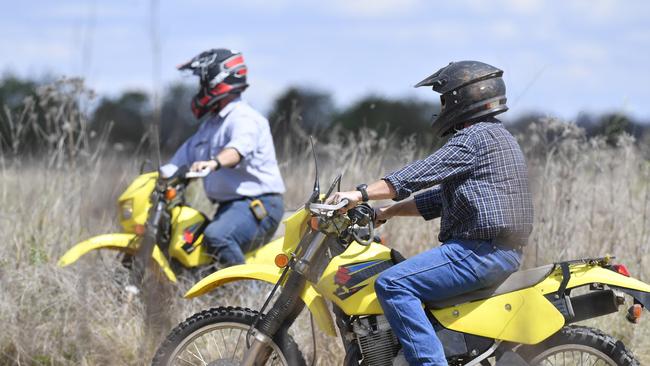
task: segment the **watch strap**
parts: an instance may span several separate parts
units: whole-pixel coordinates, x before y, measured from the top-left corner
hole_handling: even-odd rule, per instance
[[[368,202],[369,198],[367,191],[367,184],[361,184],[357,186],[356,189],[357,190],[361,193],[363,203],[364,202]]]

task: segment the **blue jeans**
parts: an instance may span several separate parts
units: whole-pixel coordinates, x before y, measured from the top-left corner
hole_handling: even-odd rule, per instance
[[[519,268],[521,255],[518,250],[499,247],[488,241],[451,239],[439,247],[419,254],[386,270],[376,280],[375,289],[384,312],[403,348],[405,357],[410,365],[431,365],[442,366],[447,364],[443,348],[423,307],[422,302],[442,300],[500,283],[510,274]]]
[[[255,249],[269,240],[276,230],[282,218],[284,211],[282,195],[264,195],[259,197],[267,211],[268,215],[260,221],[254,215],[250,208],[251,198],[245,198],[220,204],[212,222],[206,227],[204,234],[207,240],[208,252],[217,258],[223,264],[227,266],[245,263],[244,253]]]

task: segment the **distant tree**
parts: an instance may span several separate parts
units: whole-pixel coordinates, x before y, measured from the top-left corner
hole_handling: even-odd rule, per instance
[[[110,132],[109,139],[112,142],[124,143],[128,145],[135,146],[144,138],[147,131],[147,125],[151,119],[151,105],[149,96],[145,93],[140,91],[127,91],[115,99],[107,98],[102,99],[93,116],[92,123],[93,130],[102,131],[109,123],[113,124]]]
[[[34,96],[38,84],[34,80],[21,79],[15,76],[16,75],[6,74],[0,81],[0,106],[5,106],[12,109],[22,106],[24,99],[29,96]]]
[[[290,87],[277,98],[273,104],[269,119],[273,131],[290,131],[297,126],[290,126],[296,124],[307,133],[317,133],[330,126],[333,117],[336,111],[332,98],[330,94],[322,91],[301,87]]]
[[[336,122],[344,128],[353,131],[357,131],[363,127],[374,129],[382,134],[395,133],[401,136],[415,135],[419,142],[431,142],[433,138],[430,129],[432,114],[439,110],[438,106],[432,103],[403,99],[391,99],[375,96],[369,96],[355,103],[341,113],[336,118]]]
[[[161,121],[161,147],[164,151],[171,152],[175,151],[185,140],[195,132],[199,125],[190,108],[191,99],[196,94],[196,86],[180,83],[176,83],[169,86],[164,93],[162,104]]]
[[[641,140],[642,136],[648,132],[650,126],[646,123],[642,123],[633,119],[629,116],[622,113],[609,113],[599,116],[595,116],[586,114],[579,117],[577,121],[578,125],[584,128],[588,136],[604,136],[608,144],[612,145],[616,144],[620,135],[624,133],[634,136],[637,141]]]
[[[543,114],[535,112],[523,114],[512,120],[508,120],[504,119],[505,126],[512,134],[516,136],[522,134],[526,134],[531,124],[536,123],[545,118],[546,118]],[[499,116],[496,117],[499,118]]]
[[[12,147],[12,149],[16,149],[16,144],[27,142],[28,146],[35,136],[33,130],[22,127],[16,126],[16,122],[17,116],[22,108],[27,97],[35,98],[37,85],[34,81],[21,79],[13,75],[7,74],[0,81],[0,148]],[[19,139],[24,141],[13,141]]]

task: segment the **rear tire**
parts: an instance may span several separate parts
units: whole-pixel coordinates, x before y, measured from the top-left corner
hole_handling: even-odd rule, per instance
[[[597,329],[581,326],[566,326],[539,345],[521,347],[518,352],[531,366],[582,365],[584,360],[588,361],[587,365],[629,366],[640,366],[639,362],[623,343]]]
[[[245,338],[246,331],[253,322],[258,312],[246,308],[234,307],[220,307],[202,311],[192,316],[181,323],[171,332],[158,349],[152,361],[152,366],[161,366],[184,365],[191,363],[178,361],[178,357],[182,357],[184,351],[205,335],[220,326],[225,327],[218,330],[222,338],[217,339],[224,339],[223,353],[230,351],[225,340],[234,330],[239,330],[237,344],[233,348],[233,356],[239,355],[237,351],[245,349],[245,341],[238,338]],[[278,362],[284,366],[305,366],[304,357],[292,337],[285,331],[280,331],[273,339],[274,355],[279,354],[274,360],[270,359],[267,364]],[[214,349],[218,349],[221,358],[215,360],[211,359],[207,360],[209,365],[238,365],[237,360],[224,357],[213,333],[212,335],[215,345]],[[230,329],[229,333],[223,338],[223,329]],[[204,363],[196,363],[201,366]]]

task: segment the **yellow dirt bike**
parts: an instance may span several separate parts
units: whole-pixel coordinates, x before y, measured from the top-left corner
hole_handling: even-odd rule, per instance
[[[63,255],[58,262],[59,266],[66,266],[75,262],[83,255],[93,250],[104,249],[116,250],[123,253],[122,263],[137,273],[135,281],[142,280],[142,268],[150,257],[154,260],[168,279],[173,282],[177,281],[177,273],[183,269],[200,271],[214,262],[214,257],[207,254],[203,232],[210,221],[199,211],[185,204],[185,193],[190,180],[206,177],[209,172],[188,172],[186,168],[179,168],[179,170],[167,175],[154,172],[139,174],[118,199],[119,217],[124,233],[115,233],[96,236],[76,244]],[[282,237],[246,254],[246,263],[273,263],[273,258],[282,248]],[[138,265],[137,256],[147,257]]]
[[[275,283],[275,288],[259,311],[233,307],[218,307],[199,312],[179,324],[160,346],[153,360],[153,365],[305,365],[304,357],[287,331],[306,304],[321,331],[335,337],[337,327],[345,350],[344,365],[393,365],[401,347],[383,313],[373,287],[378,274],[405,259],[397,251],[372,241],[374,210],[365,203],[343,214],[340,210],[348,201],[335,205],[324,204],[322,198],[330,194],[334,185],[325,196],[314,194],[304,207],[286,220],[286,230],[281,253],[276,256],[275,264],[241,265],[217,271],[194,285],[184,296],[190,298],[202,295],[229,282],[249,279]],[[430,320],[443,344],[449,365],[640,365],[623,343],[596,329],[571,324],[618,311],[627,294],[635,301],[626,314],[630,322],[638,322],[644,306],[650,305],[650,285],[630,277],[625,266],[611,263],[610,257],[561,262],[514,273],[499,285],[430,304],[423,304],[431,314]]]

